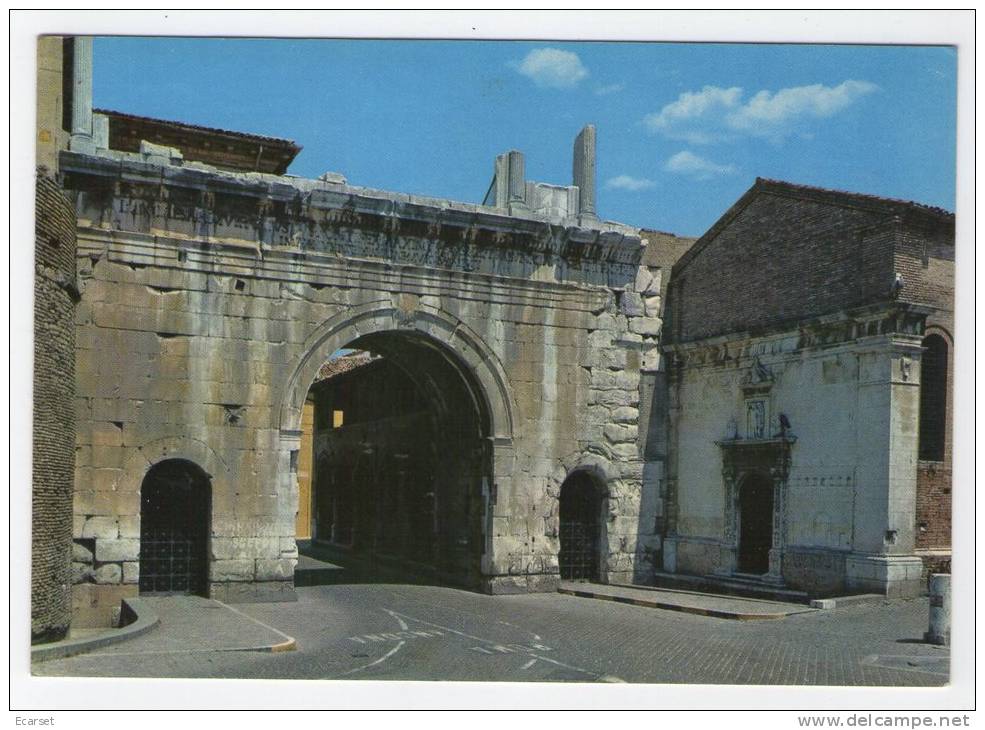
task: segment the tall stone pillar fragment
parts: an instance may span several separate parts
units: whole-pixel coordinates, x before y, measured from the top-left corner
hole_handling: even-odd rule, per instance
[[[506,153],[497,156],[495,169],[496,181],[496,207],[503,208],[525,208],[527,203],[526,198],[525,163],[523,152],[512,150]]]
[[[588,218],[597,218],[596,207],[596,127],[590,124],[584,127],[575,139],[573,159],[573,184],[579,188],[579,215]]]
[[[73,151],[92,152],[94,148],[92,138],[93,125],[92,98],[93,47],[91,37],[74,37],[72,45],[72,61],[71,140],[70,147]]]

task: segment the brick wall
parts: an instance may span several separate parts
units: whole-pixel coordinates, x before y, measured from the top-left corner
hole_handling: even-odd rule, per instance
[[[916,534],[916,548],[921,549],[936,549],[949,548],[951,544],[951,517],[952,495],[951,467],[949,463],[929,462],[919,462],[917,477]]]
[[[904,285],[898,298],[902,301],[931,305],[939,311],[928,319],[928,324],[937,323],[952,333],[954,286],[954,219],[942,224],[916,215],[903,218],[894,256],[894,269],[903,276]]]
[[[954,221],[944,225],[918,217],[904,218],[895,255],[895,269],[903,276],[904,286],[900,293],[901,300],[934,306],[936,310],[928,316],[926,334],[940,334],[948,344],[947,360],[944,452],[942,461],[919,461],[917,473],[916,543],[918,549],[941,550],[951,547],[953,391],[954,252]]]
[[[74,210],[55,181],[40,167],[36,184],[36,234],[35,249],[33,478],[32,489],[32,642],[57,640],[67,633],[71,612],[70,578],[75,441],[75,329],[74,312],[77,293],[75,286],[75,261],[76,239]]]
[[[669,294],[670,333],[675,341],[693,340],[738,331],[754,331],[888,298],[893,280],[892,246],[896,231],[892,219],[869,210],[834,205],[758,191],[743,207],[726,214],[724,225],[707,233],[676,266]]]

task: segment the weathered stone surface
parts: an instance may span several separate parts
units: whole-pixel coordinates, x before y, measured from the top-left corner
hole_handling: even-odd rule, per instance
[[[97,539],[95,542],[96,547],[95,552],[96,560],[101,562],[118,561],[131,561],[139,559],[140,549],[140,539]]]
[[[594,387],[604,389],[616,389],[633,390],[639,388],[640,376],[638,372],[628,371],[616,371],[601,370],[592,372],[592,383]]]
[[[97,567],[93,573],[93,578],[97,584],[117,584],[121,583],[122,577],[122,570],[120,565],[116,563],[109,563]]]
[[[256,579],[261,581],[268,580],[282,580],[292,578],[296,560],[290,559],[264,560],[256,560]]]
[[[638,430],[635,425],[609,424],[604,427],[604,433],[607,439],[612,443],[636,442],[638,434]]]
[[[72,547],[72,560],[81,563],[92,563],[94,559],[93,552],[87,547],[79,543],[78,541],[74,541]]]
[[[131,561],[123,562],[123,578],[122,582],[126,584],[134,584],[138,583],[139,575],[139,562]]]
[[[663,270],[658,267],[649,267],[649,271],[652,277],[646,289],[638,291],[646,297],[660,295],[663,281]]]
[[[611,420],[616,423],[637,423],[639,418],[639,409],[634,407],[622,406],[612,410],[611,415]]]
[[[218,582],[225,581],[252,581],[255,576],[255,561],[248,559],[222,560],[217,559],[212,561],[211,566],[211,579]]]
[[[659,349],[655,348],[647,352],[644,353],[640,369],[644,372],[653,372],[661,370],[661,354]]]
[[[140,538],[140,520],[139,516],[133,515],[121,515],[118,520],[119,528],[119,534],[120,538]]]
[[[96,538],[115,539],[119,537],[118,523],[116,517],[97,516],[86,519],[82,528],[80,537],[85,538]]]
[[[634,286],[634,290],[638,293],[643,294],[649,289],[653,280],[653,274],[645,267],[640,267],[637,274]]]
[[[621,312],[629,317],[638,317],[644,315],[644,306],[642,297],[638,293],[626,290],[622,294],[620,308]]]
[[[644,336],[653,337],[659,335],[662,324],[658,318],[649,317],[640,317],[631,319],[629,323],[630,331]]]
[[[316,371],[293,376],[299,367],[315,367],[363,335],[398,339],[408,332],[435,348],[474,392],[469,395],[490,410],[481,443],[494,445],[489,466],[451,465],[449,474],[469,474],[474,483],[460,484],[442,474],[450,493],[489,494],[491,512],[502,522],[488,546],[461,548],[480,551],[483,568],[483,581],[514,575],[524,590],[549,589],[557,573],[557,530],[559,465],[611,452],[606,438],[628,439],[638,420],[642,339],[629,323],[646,312],[640,292],[652,285],[652,274],[640,265],[643,251],[638,228],[572,218],[571,189],[513,185],[517,197],[532,189],[541,213],[531,213],[523,200],[511,201],[505,210],[349,187],[341,176],[319,181],[225,172],[203,166],[149,140],[138,154],[68,155],[64,158],[85,242],[76,261],[88,288],[77,319],[77,413],[83,416],[78,438],[74,537],[96,540],[94,560],[123,565],[120,576],[103,577],[133,587],[139,570],[140,494],[150,468],[172,459],[187,461],[209,476],[209,582],[224,594],[259,601],[259,584],[289,585],[297,555],[299,405]],[[611,476],[638,480],[636,456],[611,468]],[[483,512],[452,503],[442,493],[439,504],[459,515]],[[443,437],[450,458],[468,451]],[[461,549],[450,537],[444,555]],[[466,537],[477,526],[462,523]],[[449,388],[433,383],[446,398]]]

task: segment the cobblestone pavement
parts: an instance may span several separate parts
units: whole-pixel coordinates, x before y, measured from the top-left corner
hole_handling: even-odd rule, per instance
[[[298,603],[236,605],[236,609],[298,640],[298,651],[284,653],[224,652],[193,644],[165,621],[153,632],[106,651],[36,664],[35,675],[519,681],[617,681],[663,683],[936,686],[947,683],[948,651],[921,642],[928,611],[927,599],[885,601],[788,616],[783,620],[741,622],[554,594],[491,597],[439,587],[375,584],[301,588]]]

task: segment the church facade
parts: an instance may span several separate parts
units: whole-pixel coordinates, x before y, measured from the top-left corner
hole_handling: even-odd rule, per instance
[[[949,549],[949,496],[936,491],[927,475],[951,470],[947,458],[952,305],[955,218],[949,212],[920,205],[760,179],[682,258],[673,269],[663,343],[669,377],[668,527],[662,556],[666,570],[731,577],[751,576],[818,595],[857,591],[911,596],[923,588],[924,567]]]

